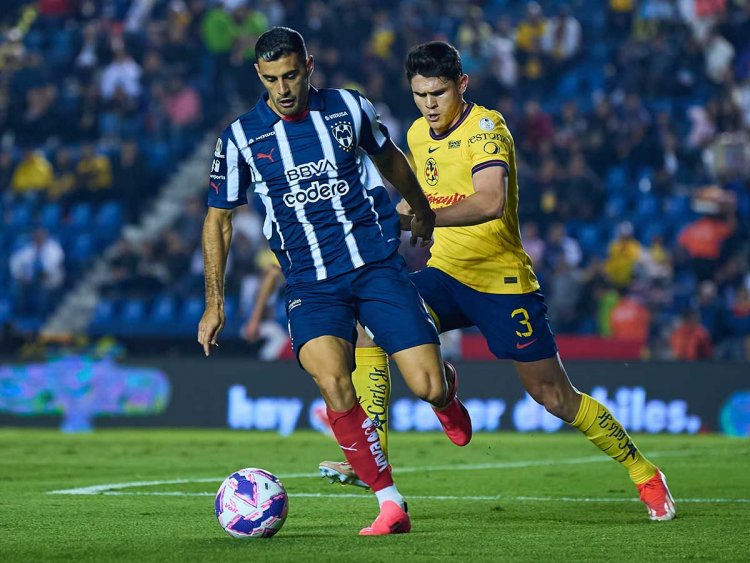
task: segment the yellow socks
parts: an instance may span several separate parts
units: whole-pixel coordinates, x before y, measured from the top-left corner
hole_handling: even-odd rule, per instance
[[[366,413],[373,421],[378,432],[382,449],[388,458],[387,428],[388,410],[391,387],[388,358],[385,352],[380,347],[370,347],[368,348],[355,348],[356,367],[352,375],[352,380],[359,402]]]
[[[643,456],[633,443],[626,431],[605,406],[586,394],[581,394],[582,400],[577,415],[571,424],[585,434],[592,443],[609,456],[623,465],[627,469],[631,479],[636,485],[646,482],[656,474],[656,467]]]

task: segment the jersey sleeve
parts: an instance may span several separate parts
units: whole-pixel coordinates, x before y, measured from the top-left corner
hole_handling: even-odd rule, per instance
[[[362,123],[359,144],[368,154],[377,154],[383,150],[390,138],[389,132],[385,125],[381,122],[380,117],[372,103],[366,98],[357,93],[356,94],[361,110],[361,115]]]
[[[231,133],[230,128],[226,128],[217,140],[214,151],[209,175],[208,198],[207,202],[209,207],[231,209],[247,203],[247,190],[252,182],[252,172],[243,157]]]
[[[500,116],[489,112],[483,115],[469,130],[468,148],[469,156],[472,167],[472,174],[489,167],[498,166],[503,167],[506,173],[510,173],[510,163],[512,162],[514,146],[512,137],[507,127]]]

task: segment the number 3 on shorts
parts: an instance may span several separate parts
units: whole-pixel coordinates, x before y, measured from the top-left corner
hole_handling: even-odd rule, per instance
[[[522,325],[528,330],[524,332],[516,331],[516,335],[520,337],[530,337],[533,333],[533,328],[529,320],[529,316],[527,310],[523,308],[519,308],[512,311],[511,317],[514,318],[520,315],[522,318],[518,322]]]

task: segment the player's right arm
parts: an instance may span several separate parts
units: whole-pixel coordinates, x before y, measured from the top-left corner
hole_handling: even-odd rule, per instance
[[[202,230],[202,244],[204,263],[205,289],[205,309],[198,328],[198,341],[207,357],[210,353],[211,346],[217,346],[217,339],[225,323],[224,302],[224,279],[227,260],[232,237],[232,216],[234,208],[247,203],[246,190],[253,179],[248,166],[242,157],[229,127],[218,138],[211,167],[208,195],[208,209]]]
[[[206,356],[210,355],[210,347],[217,344],[216,340],[225,323],[224,302],[224,278],[227,259],[232,237],[232,216],[233,210],[210,207],[205,218],[202,235],[202,245],[204,261],[205,291],[205,309],[199,325],[198,340],[202,347]]]

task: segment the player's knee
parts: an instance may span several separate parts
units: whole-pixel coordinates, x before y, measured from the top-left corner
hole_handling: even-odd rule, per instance
[[[341,372],[331,371],[317,371],[311,374],[323,397],[327,405],[334,410],[339,411],[344,411],[352,407],[355,400],[355,395],[352,384],[350,374]]]

